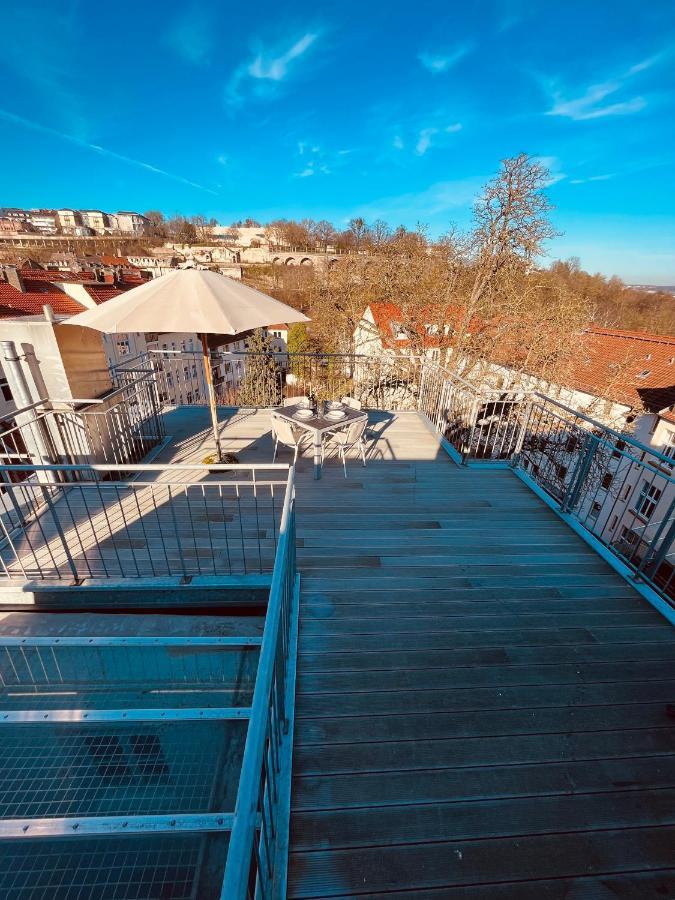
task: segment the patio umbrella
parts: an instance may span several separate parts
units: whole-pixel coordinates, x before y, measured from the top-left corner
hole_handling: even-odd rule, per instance
[[[194,332],[200,335],[214,437],[219,461],[222,457],[217,423],[216,402],[209,357],[207,334],[231,335],[233,340],[243,333],[278,322],[293,323],[310,321],[306,316],[289,306],[255,289],[215,272],[195,269],[177,270],[133,288],[122,295],[68,319],[65,324],[84,326],[106,333],[133,332]]]

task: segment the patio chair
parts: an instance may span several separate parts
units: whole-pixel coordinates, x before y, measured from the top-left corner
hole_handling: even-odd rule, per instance
[[[297,433],[289,422],[283,419],[278,416],[272,415],[272,434],[275,440],[273,458],[272,462],[275,462],[279,443],[294,451],[294,457],[293,464],[297,462],[298,450],[302,448],[302,444],[308,437],[307,432]]]
[[[354,447],[358,447],[361,453],[363,465],[366,468],[365,447],[364,434],[368,420],[364,418],[353,423],[344,430],[330,433],[322,445],[322,464],[326,447],[336,446],[343,465],[345,478],[347,477],[346,460],[346,453]]]
[[[360,410],[362,409],[362,403],[357,399],[353,397],[349,396],[344,396],[340,399],[342,404],[349,407],[353,409]]]

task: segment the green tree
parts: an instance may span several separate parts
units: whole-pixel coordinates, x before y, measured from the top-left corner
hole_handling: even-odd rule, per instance
[[[278,364],[270,342],[261,329],[256,329],[248,340],[245,374],[238,391],[237,404],[242,407],[266,407],[279,405],[281,401],[281,370]]]
[[[311,352],[308,332],[307,327],[304,323],[297,323],[291,325],[288,332],[288,336],[287,349],[290,354]]]

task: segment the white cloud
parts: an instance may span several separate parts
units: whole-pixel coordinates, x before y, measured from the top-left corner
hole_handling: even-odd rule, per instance
[[[473,48],[472,44],[467,43],[457,47],[450,52],[440,53],[420,52],[417,58],[423,67],[433,74],[440,74],[446,72],[460,62]]]
[[[420,131],[417,143],[416,144],[415,151],[417,155],[424,155],[431,145],[432,139],[438,132],[438,128],[425,128]]]
[[[453,210],[469,209],[487,179],[485,175],[451,181],[435,182],[423,191],[382,198],[363,205],[353,212],[368,219],[383,218],[389,221],[403,222],[412,225],[420,220],[425,221],[436,219]]]
[[[220,154],[217,158],[217,162],[221,165],[226,166],[229,164],[229,160],[227,156],[224,154]]]
[[[293,177],[300,178],[304,178],[311,177],[318,174],[330,174],[330,169],[326,161],[325,155],[319,145],[310,143],[306,141],[299,141],[297,144],[297,152],[298,156],[303,158],[304,162],[304,167],[298,172],[294,173]]]
[[[399,150],[403,150],[405,146],[403,139],[398,135],[396,135],[393,140],[392,145],[395,149]]]
[[[463,129],[461,123],[454,123],[443,128],[433,127],[428,127],[420,130],[415,148],[416,155],[423,156],[429,148],[432,147],[434,137],[442,133],[449,134],[457,133]]]
[[[567,178],[567,175],[561,171],[561,162],[556,156],[534,156],[533,161],[548,170],[549,175],[545,185],[549,187]]]
[[[318,38],[318,33],[308,32],[295,40],[284,50],[273,50],[261,49],[249,60],[237,67],[226,87],[226,100],[231,106],[242,104],[247,91],[258,97],[273,96],[277,91],[278,87],[289,75],[294,65],[312,46]]]
[[[317,37],[315,33],[307,33],[299,39],[285,52],[277,56],[269,56],[261,51],[248,66],[248,74],[253,78],[280,81],[286,77],[289,65],[295,59],[303,55],[308,48],[313,44]]]
[[[584,121],[611,116],[629,115],[640,111],[647,106],[647,100],[639,95],[616,100],[614,95],[624,90],[631,79],[649,69],[663,58],[662,53],[641,61],[629,67],[618,77],[612,80],[591,85],[581,94],[570,99],[557,90],[552,91],[553,106],[547,111],[546,115],[566,117],[576,121]]]
[[[601,174],[584,178],[580,178],[570,179],[570,184],[578,185],[587,183],[592,182],[598,182],[610,180],[614,177],[613,174]]]

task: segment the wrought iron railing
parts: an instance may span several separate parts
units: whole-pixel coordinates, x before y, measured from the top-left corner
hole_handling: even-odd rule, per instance
[[[215,576],[268,573],[272,570],[288,469],[287,465],[172,465],[3,466],[0,471],[5,486],[4,509],[0,514],[0,570],[4,577],[58,581],[91,578],[123,579],[178,576],[185,580],[197,575]],[[27,472],[31,478],[19,480]]]
[[[272,581],[239,784],[221,900],[283,897],[287,862],[293,718],[299,589],[296,566],[294,468],[290,469]]]

